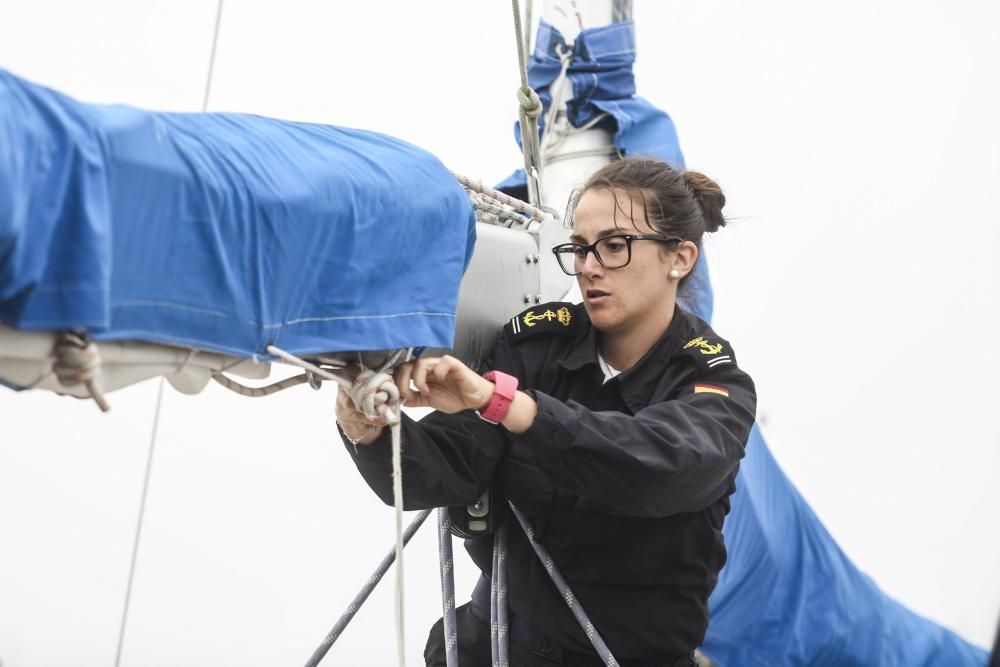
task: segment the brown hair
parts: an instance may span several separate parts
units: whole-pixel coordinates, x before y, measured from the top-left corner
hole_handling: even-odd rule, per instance
[[[715,232],[727,222],[721,213],[726,201],[719,184],[699,172],[681,170],[655,158],[633,157],[612,162],[604,166],[589,178],[580,193],[593,189],[605,189],[615,192],[628,193],[643,203],[645,220],[650,227],[661,234],[691,241],[700,247],[704,232]],[[636,217],[621,210],[635,221]],[[576,208],[573,201],[570,208]]]

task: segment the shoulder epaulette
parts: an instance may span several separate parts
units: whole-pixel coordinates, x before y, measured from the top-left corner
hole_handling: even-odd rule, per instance
[[[552,335],[570,336],[575,335],[578,316],[575,312],[574,304],[567,302],[550,302],[532,307],[511,318],[505,326],[505,332],[507,336],[516,342],[535,334],[544,333]]]
[[[735,356],[728,342],[716,336],[710,331],[702,335],[694,336],[682,344],[681,353],[690,357],[698,367],[704,370],[708,370],[727,365],[732,365],[736,363]]]

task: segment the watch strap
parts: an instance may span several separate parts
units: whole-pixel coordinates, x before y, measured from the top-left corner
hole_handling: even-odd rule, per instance
[[[516,394],[519,379],[511,375],[495,370],[484,373],[484,378],[494,383],[495,387],[493,395],[488,405],[478,412],[481,419],[497,425],[505,417]]]

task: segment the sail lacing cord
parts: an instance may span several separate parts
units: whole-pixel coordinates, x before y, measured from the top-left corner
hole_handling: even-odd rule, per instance
[[[61,332],[57,335],[53,351],[55,358],[52,369],[61,385],[70,387],[82,384],[87,390],[91,397],[103,412],[109,412],[110,406],[103,395],[98,380],[101,364],[100,354],[96,344],[83,333],[71,332]]]
[[[541,147],[540,157],[543,167],[562,160],[589,156],[614,158],[622,156],[614,145],[601,148],[594,148],[566,151],[552,155],[554,151],[562,145],[568,137],[585,132],[593,128],[608,117],[608,113],[600,113],[579,128],[573,127],[566,116],[564,108],[573,91],[571,82],[566,78],[573,59],[573,51],[557,42],[555,49],[561,61],[561,70],[552,87],[553,95],[549,110],[545,117],[545,131]]]

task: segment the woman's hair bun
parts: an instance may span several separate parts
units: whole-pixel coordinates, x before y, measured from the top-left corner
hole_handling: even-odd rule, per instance
[[[726,203],[726,199],[719,185],[712,179],[699,172],[693,171],[683,171],[683,177],[686,184],[691,191],[701,210],[705,223],[705,231],[714,232],[725,225],[727,221],[722,214],[722,210]]]

